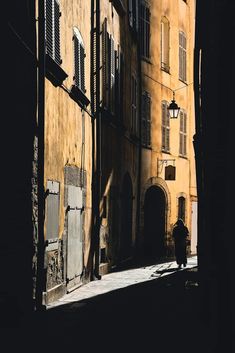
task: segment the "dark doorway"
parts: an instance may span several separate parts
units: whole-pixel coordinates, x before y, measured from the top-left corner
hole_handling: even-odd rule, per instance
[[[147,191],[145,196],[144,207],[144,244],[145,254],[147,257],[158,258],[165,256],[165,246],[164,241],[165,235],[165,231],[166,201],[165,194],[161,188],[156,186],[151,186]]]
[[[122,186],[121,201],[121,223],[120,246],[120,259],[122,260],[126,259],[130,257],[132,253],[132,201],[133,197],[132,188],[132,183],[129,174],[126,174],[124,178]]]

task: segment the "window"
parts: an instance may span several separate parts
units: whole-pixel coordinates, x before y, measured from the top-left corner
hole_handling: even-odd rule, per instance
[[[60,14],[61,16],[58,0],[46,0],[45,3],[45,30],[46,50],[46,54],[48,54],[59,66],[62,63],[60,53]]]
[[[178,220],[179,218],[182,219],[185,223],[185,198],[182,196],[181,195],[178,199]]]
[[[102,95],[103,107],[110,110],[113,114],[115,111],[115,74],[117,62],[116,57],[117,53],[114,48],[114,40],[112,36],[107,31],[107,17],[105,19],[102,26]]]
[[[186,82],[186,37],[184,33],[183,32],[179,32],[179,79],[185,82]]]
[[[49,240],[54,240],[58,238],[59,234],[59,202],[60,198],[59,187],[59,182],[53,181],[47,181],[47,188],[48,192],[47,197],[47,206],[46,211],[47,209],[46,226],[46,239]]]
[[[128,0],[128,5],[129,23],[130,27],[137,31],[138,31],[138,0]]]
[[[74,27],[74,34],[73,38],[74,44],[74,82],[75,86],[79,88],[84,94],[85,92],[85,65],[84,61],[85,57],[85,53],[83,41],[80,33],[78,29]]]
[[[142,57],[147,58],[151,57],[150,56],[150,10],[147,4],[143,1],[142,2],[140,6],[140,49]]]
[[[186,112],[182,110],[180,112],[180,134],[179,139],[180,137],[179,150],[179,155],[185,157],[187,153],[186,145],[187,143],[187,119]]]
[[[142,124],[142,144],[147,147],[150,147],[151,145],[151,98],[148,92],[144,92],[142,95],[142,112],[141,116]]]
[[[161,69],[167,72],[169,72],[169,21],[164,17],[161,22]]]
[[[165,152],[169,152],[170,150],[170,121],[169,112],[167,108],[168,107],[168,103],[165,101],[163,101],[162,104],[162,151]]]
[[[137,108],[137,83],[136,76],[134,75],[132,75],[131,80],[131,129],[134,134],[137,134],[138,132],[138,127]]]

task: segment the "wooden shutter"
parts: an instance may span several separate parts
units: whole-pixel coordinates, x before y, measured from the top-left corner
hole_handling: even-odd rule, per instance
[[[78,88],[80,85],[80,73],[79,75],[80,69],[80,46],[79,41],[76,35],[74,33],[74,66],[75,70],[74,77],[75,84]]]
[[[146,144],[147,146],[151,146],[151,99],[149,95],[150,94],[146,94]]]
[[[81,84],[80,88],[85,94],[85,59],[84,61],[85,57],[85,51],[83,46],[81,42],[80,45],[80,68]]]
[[[179,78],[184,81],[186,81],[186,38],[184,33],[183,32],[179,32]]]
[[[45,3],[45,30],[46,48],[46,52],[59,66],[62,63],[60,53],[60,15],[61,15],[58,1],[56,0],[46,0]]]
[[[167,103],[168,102],[164,101],[162,103],[162,150],[166,152],[169,152],[170,148],[170,120],[169,113],[167,107]]]
[[[107,108],[108,106],[108,98],[109,80],[109,72],[108,68],[109,56],[109,40],[107,30],[107,19],[106,17],[102,25],[102,94],[103,106]]]
[[[186,156],[187,152],[187,146],[186,148],[187,140],[187,129],[186,131],[187,117],[186,112],[185,112],[181,110],[180,113],[180,134],[179,139],[180,137],[179,146],[179,154],[182,156]]]
[[[54,0],[46,0],[45,3],[45,32],[46,48],[46,52],[52,59],[53,57],[53,15],[53,4]]]
[[[129,23],[132,28],[134,23],[133,16],[133,0],[128,0],[128,6],[129,22]]]
[[[151,99],[149,93],[145,92],[142,95],[142,118],[141,116],[142,124],[142,141],[143,145],[148,146],[148,147],[151,146],[151,110],[150,112],[151,106]]]
[[[61,65],[60,47],[60,13],[59,2],[58,4],[57,0],[54,0],[54,58],[55,62],[59,65]]]
[[[114,40],[112,36],[110,36],[110,109],[113,114],[115,110],[114,104],[115,102],[115,55],[114,44]]]

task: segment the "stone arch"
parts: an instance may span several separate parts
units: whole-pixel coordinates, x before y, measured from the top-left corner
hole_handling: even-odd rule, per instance
[[[141,196],[140,224],[141,246],[143,249],[144,245],[144,233],[145,211],[145,198],[147,194],[147,191],[151,189],[150,188],[154,187],[158,188],[160,196],[162,191],[162,197],[164,194],[164,200],[165,204],[164,206],[165,214],[164,218],[165,217],[164,221],[165,223],[164,228],[165,226],[164,235],[165,250],[165,255],[167,255],[167,249],[168,241],[171,235],[170,222],[170,210],[171,208],[170,195],[168,187],[165,181],[161,178],[157,177],[153,177],[148,180],[142,189]]]

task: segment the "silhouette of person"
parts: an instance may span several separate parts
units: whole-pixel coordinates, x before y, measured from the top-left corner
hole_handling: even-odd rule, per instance
[[[184,224],[183,220],[182,219],[178,219],[174,226],[172,235],[174,239],[175,247],[175,253],[176,261],[178,265],[178,268],[181,268],[182,264],[185,268],[187,263],[186,244],[186,240],[189,235],[189,233],[188,229]]]

